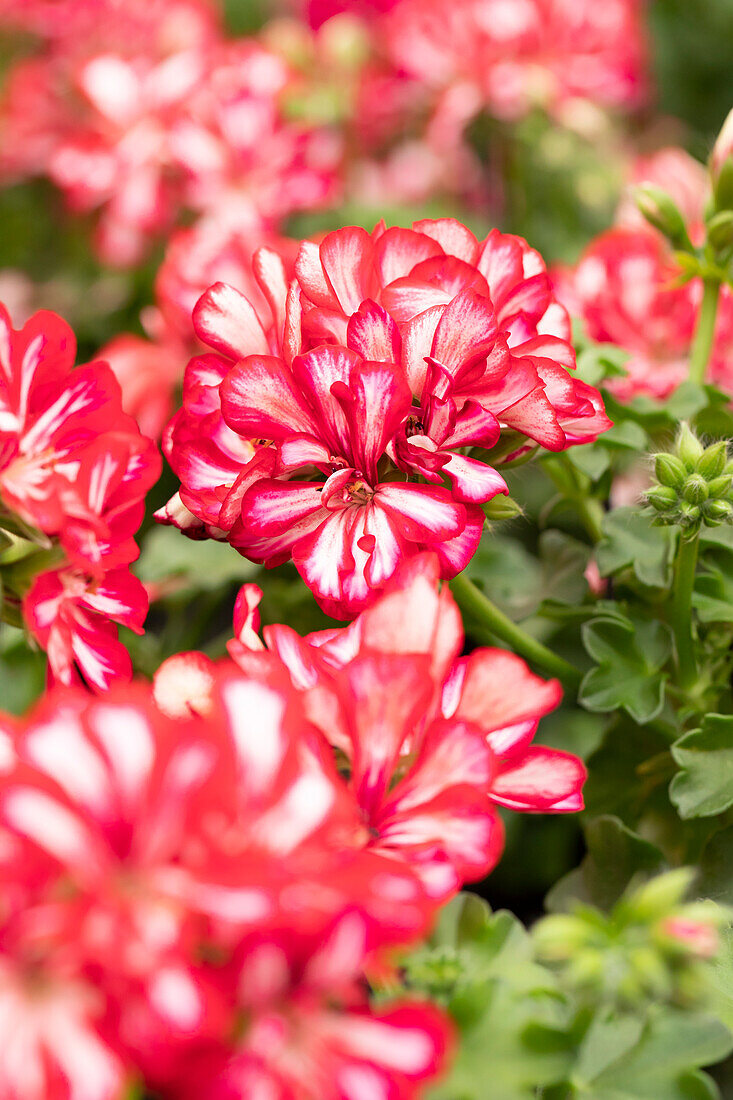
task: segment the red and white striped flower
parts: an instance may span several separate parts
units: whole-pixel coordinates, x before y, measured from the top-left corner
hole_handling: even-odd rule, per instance
[[[191,532],[225,537],[245,555],[272,566],[291,557],[323,607],[337,617],[349,617],[366,607],[404,559],[425,548],[437,552],[446,578],[463,569],[478,545],[484,516],[478,506],[508,488],[485,456],[501,439],[505,458],[537,443],[554,450],[593,439],[610,425],[598,391],[571,376],[574,360],[567,313],[554,296],[542,259],[523,241],[494,232],[481,244],[460,222],[417,222],[412,230],[377,228],[371,235],[353,226],[328,235],[319,245],[303,241],[290,285],[282,259],[268,248],[254,255],[254,273],[268,305],[267,318],[234,288],[218,282],[205,293],[193,312],[196,332],[217,354],[194,359],[188,368],[183,410],[174,416],[165,439],[166,456],[182,481],[181,498],[158,516]],[[466,452],[480,446],[481,458]]]
[[[573,812],[581,809],[585,768],[574,755],[532,744],[540,718],[559,704],[560,684],[535,677],[519,657],[500,649],[477,649],[467,658],[458,657],[464,644],[460,615],[447,586],[439,587],[440,568],[436,557],[423,554],[406,563],[382,596],[347,628],[301,637],[285,624],[264,628],[265,645],[287,666],[295,686],[305,694],[306,712],[349,766],[350,784],[371,837],[370,846],[418,868],[432,897],[445,897],[466,882],[483,876],[499,860],[504,834],[494,805],[526,812]],[[236,639],[229,645],[230,654],[245,670],[259,667],[263,658],[257,631],[258,588],[245,585],[235,608]]]
[[[102,362],[74,368],[76,341],[67,324],[53,313],[37,312],[19,332],[12,329],[7,312],[0,306],[0,497],[11,528],[18,519],[30,527],[24,567],[19,573],[15,592],[10,584],[10,598],[24,598],[23,607],[29,629],[49,654],[49,680],[70,684],[83,678],[101,692],[116,678],[130,679],[130,658],[117,639],[116,621],[141,632],[148,603],[143,587],[126,569],[139,553],[134,537],[143,517],[145,494],[159,476],[160,460],[153,442],[142,436],[134,420],[122,412],[119,385],[109,367]],[[51,561],[33,558],[34,541],[51,551]]]
[[[25,721],[4,720],[0,740],[0,833],[4,888],[0,916],[0,1022],[13,1019],[0,1066],[0,1092],[23,1100],[80,1095],[112,1100],[135,1071],[153,1089],[183,1095],[202,1064],[208,1067],[207,1088],[223,1087],[244,1060],[260,1069],[264,1080],[293,1082],[292,1067],[302,1055],[320,1087],[359,1100],[358,1078],[371,1072],[411,1097],[414,1084],[433,1075],[444,1060],[449,1032],[440,1013],[414,1005],[372,1014],[365,995],[364,971],[381,945],[405,941],[425,929],[429,906],[412,871],[348,841],[362,829],[356,806],[283,669],[270,666],[252,678],[231,667],[215,672],[208,715],[174,720],[161,713],[146,685],[109,692],[103,700],[75,690],[52,692]],[[414,1044],[400,1056],[383,1046],[389,1039]]]

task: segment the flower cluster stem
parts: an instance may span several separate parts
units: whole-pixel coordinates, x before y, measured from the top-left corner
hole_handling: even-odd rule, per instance
[[[689,380],[698,384],[703,383],[713,344],[720,287],[718,279],[704,279],[704,289],[700,312],[691,350],[689,370]]]
[[[671,611],[671,624],[674,632],[677,662],[678,686],[683,690],[688,690],[695,684],[697,677],[697,667],[695,655],[692,619],[692,597],[696,572],[699,542],[699,533],[690,539],[686,539],[680,534],[675,563]]]
[[[581,674],[575,667],[528,634],[507,616],[473,584],[464,573],[450,581],[451,588],[462,611],[486,628],[498,639],[510,646],[512,650],[545,672],[557,677],[567,687],[576,691],[581,679]]]

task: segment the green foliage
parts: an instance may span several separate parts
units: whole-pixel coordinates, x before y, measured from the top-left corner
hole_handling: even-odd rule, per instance
[[[587,673],[582,682],[579,697],[584,706],[593,711],[608,712],[623,709],[641,725],[659,716],[664,704],[664,687],[667,676],[662,671],[671,651],[671,635],[665,624],[654,620],[633,619],[625,617],[600,618],[583,625],[582,632],[585,649],[598,664]]]
[[[671,782],[670,795],[682,818],[710,816],[721,813],[733,805],[733,716],[710,714],[705,716],[701,728],[687,733],[672,745],[671,753],[680,770]]]
[[[256,575],[258,568],[240,555],[227,543],[212,540],[196,541],[183,537],[176,528],[160,526],[151,530],[147,537],[139,560],[133,568],[143,582],[151,584],[164,584],[173,591],[180,593],[218,588],[231,582],[243,583]]]
[[[509,912],[494,913],[476,897],[462,894],[445,908],[431,941],[404,959],[401,971],[405,992],[426,994],[446,1005],[461,1035],[457,1057],[446,1079],[430,1092],[430,1100],[519,1100],[589,1100],[697,1100],[719,1096],[711,1078],[700,1070],[725,1058],[733,1046],[733,1036],[720,1018],[701,1010],[683,1010],[663,1004],[631,1005],[622,1011],[603,1004],[591,1008],[579,1001],[563,973],[537,961],[542,939],[539,929],[528,934]],[[722,955],[719,967],[706,966],[710,981],[705,991],[716,1005],[727,996],[728,955]],[[603,927],[603,919],[596,910],[586,910],[587,927]],[[679,887],[670,883],[660,893],[673,894]],[[644,888],[636,892],[639,906],[644,903]],[[651,881],[656,891],[664,880]],[[390,989],[390,996],[401,994],[401,989]]]
[[[551,972],[534,961],[532,941],[517,919],[507,912],[491,913],[487,905],[469,894],[457,898],[444,909],[431,943],[406,961],[405,976],[407,989],[429,992],[444,1002],[460,1029],[461,1041],[457,1057],[446,1081],[430,1093],[432,1100],[485,1100],[488,1073],[492,1096],[499,1100],[532,1100],[540,1087],[562,1080],[567,1069],[570,1043],[566,1030],[570,1022],[568,1007]]]
[[[674,553],[674,537],[670,531],[652,525],[651,518],[636,508],[628,506],[617,508],[607,514],[603,521],[603,537],[596,550],[596,559],[601,576],[615,575],[630,569],[640,584],[651,587],[668,588],[671,580],[671,570]]]
[[[711,1079],[697,1070],[725,1058],[733,1047],[733,1039],[728,1029],[712,1015],[666,1009],[651,1012],[645,1021],[611,1014],[597,1017],[585,1035],[571,1079],[570,1097],[591,1097],[595,1100],[701,1100],[705,1097],[715,1098],[718,1093]]]
[[[557,883],[549,893],[546,903],[550,911],[565,911],[578,902],[596,906],[603,911],[610,909],[619,899],[633,879],[639,875],[647,875],[663,869],[665,862],[662,852],[653,844],[637,835],[618,818],[611,815],[600,815],[587,822],[584,831],[587,852],[579,867]]]

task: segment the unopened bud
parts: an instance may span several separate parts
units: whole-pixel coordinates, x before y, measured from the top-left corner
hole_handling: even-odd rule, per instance
[[[699,505],[692,504],[684,500],[680,502],[678,510],[680,524],[684,527],[690,528],[699,524],[701,517],[701,511]]]
[[[733,210],[721,210],[711,219],[707,226],[707,239],[715,251],[722,252],[733,244]]]
[[[533,931],[535,946],[539,956],[548,960],[564,960],[569,958],[590,939],[595,930],[579,917],[562,914],[554,914],[537,922]]]
[[[674,507],[677,501],[677,494],[675,490],[666,486],[656,486],[648,491],[646,498],[647,502],[657,511],[662,512]]]
[[[675,442],[675,448],[678,456],[686,468],[688,473],[692,473],[704,452],[703,446],[686,423],[682,423],[678,435]]]
[[[662,918],[678,905],[687,893],[695,876],[694,870],[682,867],[656,876],[634,891],[625,901],[636,919],[646,921]]]
[[[727,445],[725,441],[721,441],[707,447],[703,453],[697,464],[696,471],[709,481],[722,475],[727,462]]]
[[[692,919],[681,916],[671,916],[662,921],[659,930],[661,937],[679,950],[701,958],[712,958],[717,954],[719,947],[719,937],[717,929],[712,922]]]
[[[521,514],[522,510],[519,504],[510,497],[503,494],[498,494],[482,506],[485,516],[492,521],[500,521],[512,519]]]
[[[684,500],[692,504],[699,504],[703,502],[707,499],[709,494],[708,485],[704,477],[699,474],[693,474],[688,478],[683,487],[683,496]]]
[[[733,109],[728,115],[720,131],[713,148],[709,163],[716,209],[720,211],[733,208]]]
[[[675,489],[681,488],[687,476],[687,471],[682,461],[674,455],[660,452],[655,459],[655,475],[661,485]]]
[[[705,519],[708,524],[712,526],[716,526],[730,519],[733,514],[733,505],[727,501],[721,500],[712,500],[707,502],[705,509]]]
[[[637,206],[646,220],[653,226],[660,231],[677,247],[684,247],[690,244],[684,218],[682,214],[670,196],[662,189],[650,183],[645,183],[636,189],[635,196]]]
[[[711,498],[723,498],[728,494],[733,484],[733,476],[724,474],[709,481],[708,484],[709,493]]]

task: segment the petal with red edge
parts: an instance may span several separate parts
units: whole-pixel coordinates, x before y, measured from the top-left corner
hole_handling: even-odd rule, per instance
[[[194,308],[192,316],[195,331],[201,341],[221,353],[236,361],[250,355],[267,355],[269,351],[268,341],[256,311],[247,298],[234,288],[219,281],[205,291]]]
[[[251,356],[232,368],[221,383],[220,391],[222,414],[229,427],[244,437],[284,440],[294,432],[318,436],[318,425],[290,371],[282,360],[269,356]]]
[[[425,543],[438,542],[455,536],[463,530],[466,520],[466,513],[463,506],[455,502],[448,491],[437,487],[393,482],[380,485],[375,496],[375,503],[392,513],[401,533],[411,541]]]
[[[587,773],[583,763],[575,755],[539,746],[532,746],[525,754],[500,771],[492,783],[490,793],[493,800],[509,809],[540,812],[575,812],[583,809],[582,789]]]

